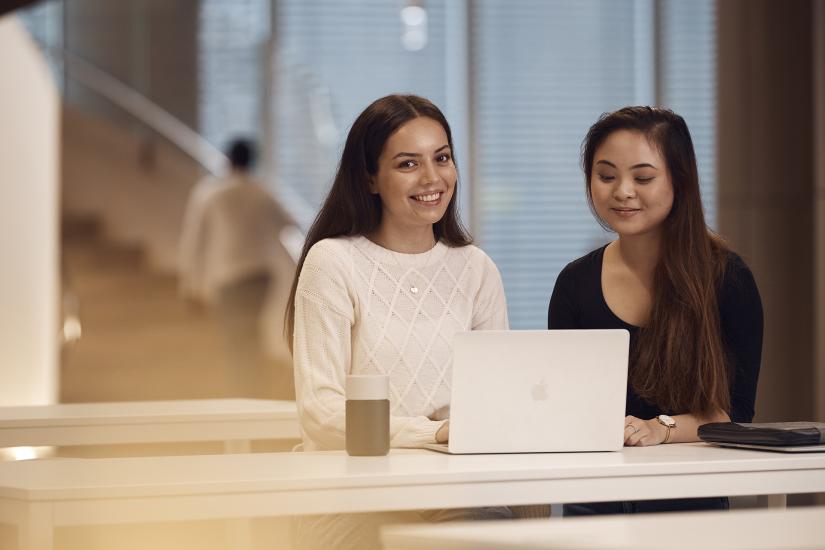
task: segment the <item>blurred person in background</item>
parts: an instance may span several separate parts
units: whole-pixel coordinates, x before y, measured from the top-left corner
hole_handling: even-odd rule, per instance
[[[229,145],[227,152],[231,165],[230,173],[222,177],[209,176],[198,183],[191,192],[184,216],[180,245],[180,290],[183,297],[195,306],[206,305],[212,307],[219,321],[234,384],[230,391],[236,396],[256,396],[265,389],[263,374],[264,365],[260,321],[267,294],[274,287],[280,232],[292,222],[273,197],[251,174],[255,159],[255,147],[249,140],[237,139]]]

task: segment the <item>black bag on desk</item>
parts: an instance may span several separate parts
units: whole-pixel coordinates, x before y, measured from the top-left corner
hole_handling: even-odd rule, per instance
[[[698,437],[706,442],[774,446],[804,446],[825,444],[825,423],[805,422],[749,423],[720,422],[702,425],[698,429]]]

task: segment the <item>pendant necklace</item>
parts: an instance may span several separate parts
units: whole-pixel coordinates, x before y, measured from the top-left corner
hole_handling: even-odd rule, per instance
[[[424,264],[418,271],[423,271],[430,265],[431,257],[435,249],[438,244],[438,240],[426,254],[426,260]],[[410,294],[417,295],[419,291],[419,287],[412,283],[409,287]],[[398,259],[397,253],[393,253],[393,257],[398,265],[403,268],[405,266],[402,266]]]

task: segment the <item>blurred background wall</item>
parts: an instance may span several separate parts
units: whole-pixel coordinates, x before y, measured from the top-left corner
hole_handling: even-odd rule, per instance
[[[177,0],[170,2],[159,0],[133,0],[126,2],[108,2],[104,0],[69,1],[62,3],[62,46],[113,76],[158,105],[192,128],[198,128],[197,77],[197,42],[198,18],[192,16],[197,13],[199,2],[195,0]],[[74,93],[73,102],[110,117],[123,116],[122,112],[96,97],[76,88],[69,88],[68,93]]]
[[[59,142],[59,95],[49,69],[37,46],[17,19],[0,17],[0,67],[5,74],[0,80],[0,165],[3,169],[0,187],[0,296],[0,393],[0,403],[5,405],[46,404],[53,402],[58,392],[58,290]]]
[[[775,420],[813,418],[823,419],[823,376],[822,343],[825,336],[822,298],[825,278],[821,265],[825,243],[822,233],[822,160],[824,152],[822,113],[825,97],[822,81],[823,61],[822,38],[825,26],[822,2],[799,2],[783,4],[759,0],[752,2],[718,2],[719,33],[718,134],[720,231],[749,261],[759,283],[766,315],[763,367],[758,390],[758,418]]]
[[[825,3],[820,1],[815,4],[812,20],[814,31],[814,87],[815,91],[814,108],[814,140],[813,145],[816,168],[815,216],[816,220],[815,246],[816,264],[814,281],[816,288],[815,297],[816,317],[814,339],[816,343],[815,368],[815,387],[817,411],[816,417],[821,420],[825,417],[825,336],[825,273],[825,153],[825,90]]]

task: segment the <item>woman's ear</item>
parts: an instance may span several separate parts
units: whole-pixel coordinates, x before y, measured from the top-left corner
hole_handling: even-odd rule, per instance
[[[368,181],[368,187],[371,194],[378,194],[379,192],[377,188],[377,186],[373,177],[370,177]]]

